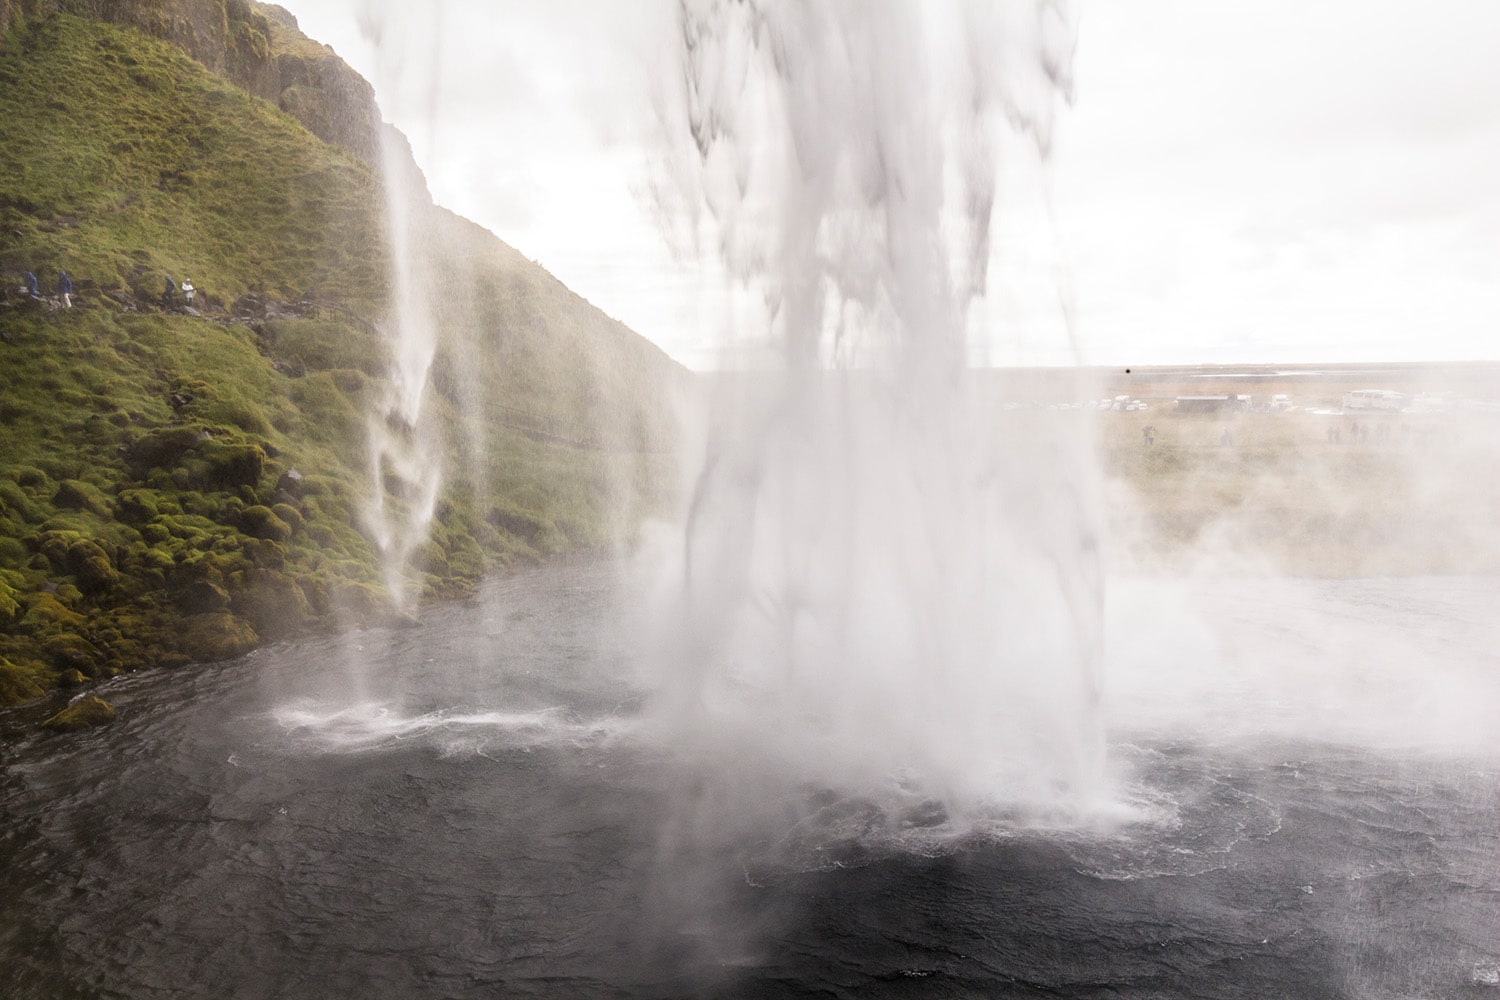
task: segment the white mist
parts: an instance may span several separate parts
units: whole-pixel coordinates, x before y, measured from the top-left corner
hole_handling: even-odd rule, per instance
[[[431,211],[431,198],[405,137],[392,127],[377,123],[390,268],[391,308],[383,326],[390,357],[390,390],[376,400],[368,422],[371,495],[364,513],[365,528],[380,553],[386,589],[397,612],[408,612],[420,594],[410,566],[413,554],[426,542],[442,481],[437,434],[426,400],[430,371],[439,341],[434,295],[438,274],[420,237],[425,214]],[[400,59],[385,58],[386,48],[378,48],[377,84],[393,89],[400,76]],[[365,25],[368,37],[379,46],[385,14],[370,10]]]
[[[975,333],[972,308],[985,292],[993,225],[1004,225],[995,183],[1001,155],[1047,156],[1056,105],[1067,96],[1071,25],[1053,5],[842,3],[682,4],[680,74],[663,88],[662,119],[676,130],[660,207],[764,305],[758,326],[725,347],[757,344],[768,370],[710,376],[687,473],[683,518],[658,551],[658,606],[654,612],[659,718],[681,741],[747,772],[765,769],[851,794],[939,800],[950,814],[998,806],[1070,810],[1103,794],[1098,478],[1086,426],[1050,413],[1042,421],[1004,410],[992,386],[965,367]]]

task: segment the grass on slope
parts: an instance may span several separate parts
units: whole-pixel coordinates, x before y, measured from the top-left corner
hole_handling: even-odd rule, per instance
[[[344,312],[235,325],[161,311],[154,306],[165,273],[191,278],[221,303],[251,290],[282,301],[310,292],[376,318],[385,299],[378,182],[367,169],[263,102],[241,93],[164,44],[123,30],[61,15],[28,22],[0,46],[0,222],[12,236],[0,252],[6,295],[0,318],[0,706],[137,667],[227,657],[262,641],[384,613],[380,568],[361,521],[369,496],[367,426],[372,400],[388,392],[386,343],[373,325]],[[431,536],[406,568],[426,595],[458,593],[495,566],[610,545],[667,482],[665,405],[677,372],[664,357],[477,227],[435,210],[425,231],[426,281],[453,274],[438,305],[442,343],[428,396],[447,474]],[[26,268],[48,284],[65,267],[81,291],[77,309],[52,311],[13,292]]]
[[[314,140],[292,119],[203,69],[170,45],[148,42],[136,33],[63,15],[30,22],[0,48],[0,225],[8,235],[0,259],[7,276],[33,270],[46,285],[64,268],[96,288],[134,290],[143,298],[160,294],[166,274],[189,279],[224,304],[253,289],[286,300],[312,291],[362,303],[379,300],[384,273],[377,219],[378,183],[367,169],[342,151]]]
[[[363,482],[344,455],[357,431],[365,378],[311,371],[295,381],[271,368],[250,329],[164,315],[124,316],[83,308],[52,314],[34,308],[4,318],[6,382],[0,401],[0,432],[8,445],[0,459],[0,704],[36,696],[44,688],[153,664],[224,658],[265,639],[294,633],[346,608],[369,614],[378,606],[378,581],[369,546],[356,527]],[[277,482],[291,467],[307,471],[304,480]]]

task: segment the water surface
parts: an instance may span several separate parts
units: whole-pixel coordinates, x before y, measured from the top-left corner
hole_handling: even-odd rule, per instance
[[[726,775],[732,764],[683,750],[648,718],[611,596],[618,580],[610,567],[563,567],[504,581],[474,602],[431,609],[420,626],[268,648],[234,663],[121,678],[101,691],[121,710],[118,724],[78,736],[25,735],[9,743],[0,777],[0,994],[9,997],[493,997],[497,996],[1500,997],[1500,765],[1472,727],[1496,717],[1492,581],[1452,580],[1185,585],[1129,581],[1111,587],[1111,748],[1117,802],[1087,815],[1042,815],[997,807],[965,815],[814,786]]]

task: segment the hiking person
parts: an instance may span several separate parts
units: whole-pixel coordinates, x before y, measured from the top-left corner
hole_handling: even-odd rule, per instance
[[[64,308],[71,308],[71,298],[73,290],[73,286],[71,280],[64,270],[59,270],[59,276],[58,291]]]
[[[171,306],[174,300],[176,293],[176,285],[172,277],[169,273],[166,277],[166,284],[162,299],[164,306]]]
[[[26,289],[31,298],[40,298],[38,284],[38,280],[34,274],[28,270],[26,273]]]
[[[189,305],[193,304],[196,290],[189,279],[185,279],[181,286],[185,301]]]

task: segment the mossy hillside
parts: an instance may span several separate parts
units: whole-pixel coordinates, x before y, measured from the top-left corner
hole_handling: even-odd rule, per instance
[[[61,267],[75,274],[82,287],[129,291],[153,300],[163,290],[165,274],[189,279],[223,305],[252,290],[286,300],[312,294],[365,304],[383,297],[385,265],[377,218],[378,182],[366,166],[333,146],[320,142],[288,116],[204,69],[171,45],[146,39],[138,33],[66,15],[30,19],[0,46],[0,224],[8,235],[0,260],[7,277],[32,269],[48,285]]]
[[[373,369],[381,344],[359,328],[323,321],[288,320],[252,328],[172,316],[123,315],[81,310],[6,318],[8,380],[0,407],[0,431],[12,445],[0,459],[0,703],[23,701],[62,683],[69,672],[95,678],[145,666],[232,657],[262,642],[386,613],[381,568],[361,528],[369,494],[365,439],[370,398],[389,386],[352,363]],[[405,568],[427,597],[462,593],[488,571],[568,552],[604,549],[618,540],[617,514],[621,495],[650,495],[629,478],[641,456],[543,438],[481,418],[478,434],[458,407],[437,393],[433,398],[449,478],[429,540]]]
[[[7,382],[0,398],[0,431],[8,445],[0,459],[0,702],[22,701],[59,682],[69,670],[93,678],[146,665],[217,659],[337,617],[341,607],[378,611],[380,579],[369,544],[358,529],[358,509],[366,489],[357,460],[362,383],[339,385],[313,373],[294,379],[273,369],[252,329],[172,316],[119,315],[79,309],[61,313],[5,316]],[[292,467],[308,470],[299,481],[279,480]]]
[[[0,394],[0,705],[34,698],[48,689],[143,666],[229,657],[267,640],[387,612],[381,573],[361,519],[371,491],[366,440],[372,401],[390,391],[385,339],[365,315],[381,315],[380,250],[366,245],[379,230],[371,176],[264,103],[243,101],[195,65],[137,34],[60,16],[13,31],[0,54],[7,79],[37,85],[65,63],[71,73],[108,82],[121,66],[156,65],[172,85],[100,96],[162,119],[166,103],[200,116],[212,108],[221,131],[261,141],[272,130],[266,165],[221,156],[203,169],[247,172],[267,189],[257,198],[194,201],[219,182],[194,183],[169,200],[135,187],[178,158],[198,156],[165,131],[144,129],[111,161],[94,156],[97,136],[54,129],[46,142],[22,130],[7,138],[0,202],[23,238],[6,259],[47,275],[53,252],[82,288],[77,309],[51,311],[29,300],[0,303],[0,353],[7,373]],[[665,406],[683,373],[656,351],[480,228],[430,207],[423,218],[425,280],[434,285],[442,341],[428,398],[446,482],[430,537],[405,568],[426,596],[459,593],[496,566],[612,545],[642,510],[662,503],[668,441]],[[332,241],[344,254],[320,273],[323,316],[233,324],[162,312],[152,305],[151,269],[190,259],[198,284],[264,290],[267,297],[305,291],[291,266]],[[58,160],[50,144],[79,141],[74,180],[36,193],[24,182]],[[89,269],[127,266],[145,296],[103,297]],[[348,206],[346,225],[319,211],[266,211],[304,203],[307,178],[328,185],[328,202]],[[140,249],[141,232],[173,233],[172,250]],[[85,217],[47,214],[86,203],[103,209]],[[184,225],[163,224],[158,213],[178,213]],[[210,225],[197,216],[209,210],[227,214]]]

